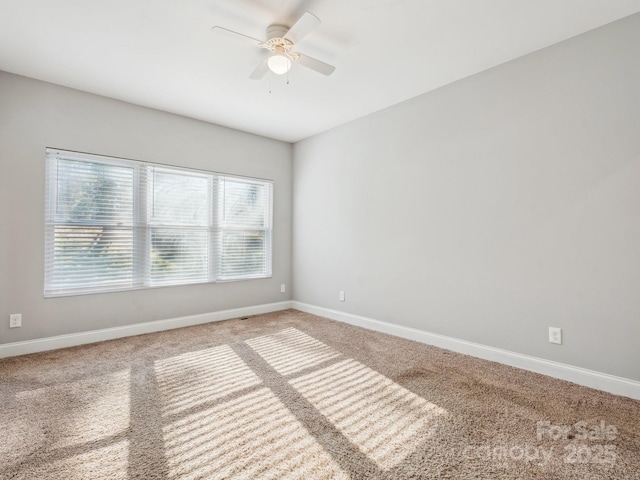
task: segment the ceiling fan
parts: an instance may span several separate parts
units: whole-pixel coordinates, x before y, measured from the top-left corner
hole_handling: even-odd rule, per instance
[[[295,51],[295,48],[300,41],[322,22],[310,12],[305,12],[290,28],[286,26],[277,24],[270,25],[267,29],[267,40],[262,41],[247,35],[219,26],[212,27],[212,29],[220,29],[252,40],[258,47],[268,50],[269,54],[255,69],[248,78],[257,80],[262,78],[269,70],[276,74],[281,75],[286,73],[291,69],[293,62],[325,75],[331,75],[336,67]]]

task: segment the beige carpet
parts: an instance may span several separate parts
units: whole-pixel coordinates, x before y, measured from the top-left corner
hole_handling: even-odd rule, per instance
[[[289,310],[242,320],[234,320],[9,359],[0,361],[0,478],[5,479],[373,479],[640,479],[640,402],[589,389],[550,378]]]

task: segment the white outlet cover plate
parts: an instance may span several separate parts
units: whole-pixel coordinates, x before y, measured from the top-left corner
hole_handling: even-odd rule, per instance
[[[14,328],[21,327],[22,317],[21,319],[21,314],[10,314],[10,328]]]
[[[555,344],[562,344],[562,332],[561,328],[553,327],[549,327],[549,342]]]

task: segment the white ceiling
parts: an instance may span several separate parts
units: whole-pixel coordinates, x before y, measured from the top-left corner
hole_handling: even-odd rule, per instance
[[[290,142],[296,141],[605,24],[640,11],[640,0],[108,0],[0,0],[0,69],[70,87]],[[261,82],[247,78],[265,53],[243,39],[210,27],[218,25],[262,39],[267,26],[275,22],[290,25],[305,11],[312,11],[323,22],[299,44],[299,51],[337,67],[329,78],[294,64],[287,86],[282,77],[269,74]]]

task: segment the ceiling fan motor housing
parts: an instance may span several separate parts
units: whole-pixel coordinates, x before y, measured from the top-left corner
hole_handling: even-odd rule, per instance
[[[267,28],[267,34],[268,40],[262,43],[262,47],[267,49],[276,55],[281,55],[286,56],[295,61],[299,56],[289,51],[293,48],[293,44],[291,40],[283,38],[289,30],[289,27],[281,25],[272,25]]]
[[[285,36],[289,29],[287,26],[274,24],[275,25],[270,25],[267,29],[267,40],[276,39],[281,39]]]

